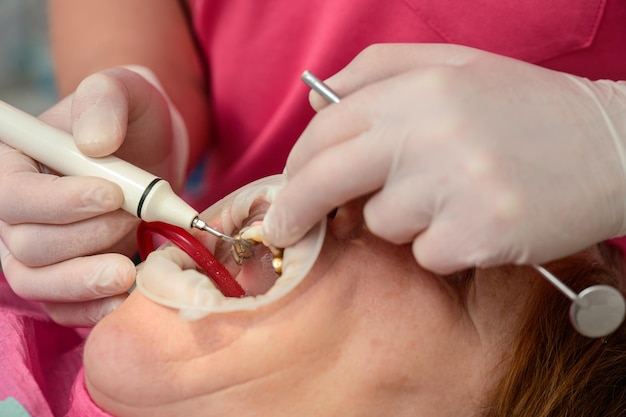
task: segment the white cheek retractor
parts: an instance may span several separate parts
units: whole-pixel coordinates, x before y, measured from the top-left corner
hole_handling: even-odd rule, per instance
[[[137,289],[148,298],[159,304],[179,310],[181,317],[188,320],[197,320],[213,313],[252,310],[271,303],[283,297],[292,291],[304,280],[316,261],[323,245],[326,229],[326,219],[323,219],[297,243],[284,249],[282,256],[282,273],[265,293],[240,297],[226,297],[206,275],[197,271],[192,259],[184,257],[181,251],[170,246],[152,252],[145,262],[140,265],[137,276]],[[218,224],[227,234],[244,227],[252,215],[255,221],[262,221],[259,215],[251,212],[257,201],[271,203],[278,192],[287,181],[283,175],[275,175],[258,180],[243,187],[216,203],[206,210],[200,215],[210,224]],[[238,275],[232,274],[240,282],[244,280],[254,281],[262,278],[259,269],[245,272],[242,268]],[[253,265],[260,260],[256,259],[245,265]],[[209,243],[207,249],[212,249]]]
[[[626,303],[621,293],[613,287],[605,285],[592,286],[577,294],[556,277],[540,265],[531,265],[561,292],[572,300],[570,311],[570,320],[574,328],[581,334],[591,338],[604,337],[616,330],[623,322],[626,312]],[[310,87],[330,103],[339,103],[340,97],[329,87],[309,71],[305,71],[302,76],[302,80]]]

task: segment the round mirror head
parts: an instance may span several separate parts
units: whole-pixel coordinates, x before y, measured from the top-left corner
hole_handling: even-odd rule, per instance
[[[624,298],[620,292],[613,287],[605,285],[596,285],[585,289],[578,295],[579,299],[572,303],[570,310],[570,317],[572,324],[577,331],[586,337],[595,338],[607,336],[618,328],[623,321],[626,313],[626,304]]]

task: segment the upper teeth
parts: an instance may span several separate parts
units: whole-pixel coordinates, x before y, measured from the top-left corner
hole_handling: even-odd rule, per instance
[[[258,223],[253,225],[242,228],[240,232],[237,237],[261,243],[265,246],[271,251],[275,258],[272,261],[272,265],[274,269],[279,276],[282,274],[282,264],[283,250],[279,248],[272,246],[269,242],[264,239],[262,229],[262,223]]]

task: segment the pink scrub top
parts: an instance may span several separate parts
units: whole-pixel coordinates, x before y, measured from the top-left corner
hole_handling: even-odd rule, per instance
[[[282,0],[253,1],[247,0],[189,0],[193,13],[193,25],[201,50],[207,62],[214,128],[206,172],[201,185],[200,198],[194,202],[198,209],[206,208],[217,199],[255,179],[282,171],[289,151],[314,113],[308,103],[308,88],[300,80],[301,73],[307,69],[324,79],[343,68],[366,46],[377,43],[417,42],[461,44],[520,59],[546,67],[594,79],[626,80],[626,3],[619,0],[384,0],[348,0],[306,1]]]
[[[596,79],[626,80],[626,1],[620,0],[336,0],[190,0],[193,13],[193,26],[207,63],[213,108],[214,132],[202,198],[195,201],[199,208],[207,207],[214,200],[254,179],[282,171],[289,150],[313,114],[308,104],[308,89],[299,79],[303,70],[308,69],[324,79],[339,70],[369,44],[391,42],[418,42],[462,44],[528,61],[550,68]],[[0,276],[0,352],[0,415],[63,416],[109,416],[91,401],[85,388],[81,360],[84,333],[56,325],[47,318],[35,304],[24,302],[14,295]]]

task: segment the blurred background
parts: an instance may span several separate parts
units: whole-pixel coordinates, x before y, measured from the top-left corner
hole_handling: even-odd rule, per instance
[[[47,33],[47,2],[43,0],[0,0],[0,99],[31,114],[37,115],[57,101],[56,91],[54,85]]]

